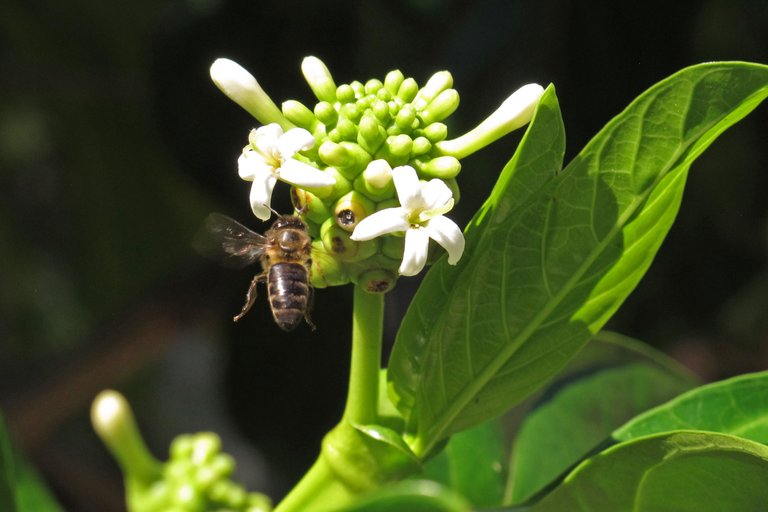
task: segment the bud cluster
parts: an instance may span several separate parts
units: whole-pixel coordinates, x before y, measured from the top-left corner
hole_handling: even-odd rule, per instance
[[[461,168],[459,160],[452,156],[436,154],[434,144],[447,138],[448,130],[443,121],[458,108],[459,98],[451,74],[446,71],[435,73],[422,88],[414,78],[406,77],[398,70],[390,71],[384,78],[336,85],[322,63],[309,57],[303,64],[304,74],[319,101],[312,109],[295,100],[282,103],[282,112],[288,120],[311,133],[319,144],[303,153],[336,178],[336,184],[331,190],[311,192],[294,187],[292,195],[295,207],[302,213],[311,233],[320,239],[314,248],[313,285],[318,286],[341,284],[349,280],[362,284],[370,291],[385,292],[394,284],[403,253],[403,238],[392,236],[357,242],[350,237],[359,221],[377,211],[398,205],[391,170],[396,166],[411,165],[423,180],[439,178],[447,182],[457,197],[458,189],[455,179]],[[330,262],[333,272],[326,270]]]
[[[267,151],[264,143],[258,144],[260,133],[255,129],[243,154],[249,158],[258,153],[258,165],[268,168],[266,190],[258,183],[259,169],[240,162],[240,176],[254,183],[250,197],[254,211],[261,219],[276,179],[292,184],[292,202],[306,223],[313,240],[311,281],[316,288],[353,282],[372,292],[386,292],[393,286],[399,274],[414,275],[424,266],[429,238],[448,249],[451,264],[457,261],[463,250],[463,236],[455,224],[442,216],[459,198],[456,177],[461,169],[460,159],[528,121],[543,90],[540,86],[521,103],[517,101],[514,123],[502,109],[464,136],[449,141],[446,120],[459,106],[459,95],[448,70],[434,73],[423,86],[396,69],[383,77],[337,85],[327,67],[316,57],[306,57],[302,64],[302,72],[318,102],[310,107],[294,99],[283,102],[278,116],[272,103],[250,74],[241,68],[233,74],[234,63],[221,58],[211,67],[211,76],[220,89],[273,130],[285,131],[285,140]],[[377,214],[362,230],[355,231],[361,220]],[[298,142],[311,137],[315,144],[298,147]],[[320,170],[331,178],[325,183],[315,171]],[[404,191],[405,183],[420,190]],[[407,236],[412,229],[423,233]],[[407,172],[392,172],[407,167]]]
[[[170,458],[163,466],[161,479],[152,486],[150,500],[158,505],[157,512],[204,512],[208,511],[263,512],[271,510],[270,500],[262,494],[247,491],[241,486],[231,480],[235,465],[233,458],[227,454],[221,452],[221,440],[215,433],[200,433],[192,435],[181,435],[172,442],[170,450]]]

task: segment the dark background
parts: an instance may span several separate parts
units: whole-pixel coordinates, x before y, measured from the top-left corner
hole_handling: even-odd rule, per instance
[[[326,62],[339,83],[383,76],[395,67],[422,83],[436,70],[450,69],[463,102],[451,120],[452,134],[470,129],[519,86],[531,81],[556,84],[566,125],[569,160],[611,118],[647,87],[685,66],[709,60],[768,61],[768,3],[764,0],[652,1],[642,2],[387,0],[360,2],[174,0],[101,1],[7,0],[0,5],[0,406],[18,439],[69,511],[110,511],[123,509],[120,476],[88,425],[86,408],[97,391],[112,386],[128,394],[151,448],[163,458],[172,437],[185,431],[216,430],[224,437],[224,449],[235,454],[243,483],[279,498],[315,457],[322,434],[335,423],[341,411],[347,379],[350,287],[318,290],[314,318],[319,330],[283,334],[273,324],[264,301],[238,326],[228,320],[239,308],[254,269],[234,273],[200,260],[188,244],[207,212],[218,210],[258,227],[247,206],[248,185],[237,178],[235,161],[254,122],[210,83],[207,66],[218,56],[230,57],[249,69],[278,103],[290,98],[313,103],[299,68],[302,56],[314,54]],[[768,367],[768,201],[768,108],[763,106],[719,139],[694,166],[679,218],[646,278],[608,326],[670,352],[707,380]],[[464,161],[456,219],[465,222],[487,194],[520,135],[512,135]],[[404,279],[388,299],[388,342],[416,282]],[[276,206],[287,212],[286,189],[277,189]]]

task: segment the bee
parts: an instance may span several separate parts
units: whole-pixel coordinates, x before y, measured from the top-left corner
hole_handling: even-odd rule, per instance
[[[258,283],[266,283],[270,307],[276,324],[285,331],[293,331],[303,318],[314,331],[315,327],[310,318],[309,313],[313,290],[308,281],[311,263],[311,240],[306,225],[298,215],[280,215],[262,236],[232,219],[217,212],[206,217],[201,234],[195,241],[195,245],[204,255],[216,257],[228,266],[241,268],[259,261],[263,272],[254,276],[247,291],[245,303],[241,311],[233,319],[238,322],[255,304]]]

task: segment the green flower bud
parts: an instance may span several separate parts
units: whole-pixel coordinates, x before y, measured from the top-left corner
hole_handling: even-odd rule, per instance
[[[354,91],[355,96],[356,100],[365,95],[365,88],[363,84],[358,81],[354,81],[349,84],[350,85]]]
[[[235,467],[235,461],[231,455],[224,453],[218,453],[212,459],[208,467],[216,474],[218,478],[225,478],[230,476],[234,473]]]
[[[395,124],[404,132],[408,132],[414,128],[414,123],[416,120],[416,111],[411,104],[402,107],[395,118]]]
[[[370,293],[386,293],[393,289],[398,277],[396,272],[390,269],[374,268],[360,274],[357,279],[357,284]]]
[[[383,86],[383,83],[379,80],[374,78],[369,80],[365,84],[365,93],[369,95],[374,94],[380,90]]]
[[[342,103],[346,103],[351,102],[355,100],[355,92],[353,88],[348,84],[342,84],[337,88],[336,95],[338,100]]]
[[[336,102],[336,92],[337,88],[330,72],[323,62],[319,59],[310,55],[302,61],[301,69],[305,79],[315,95],[319,100],[331,103]]]
[[[337,142],[346,141],[355,141],[357,136],[357,127],[354,122],[349,119],[345,118],[340,118],[337,123],[335,130],[337,130],[340,136],[340,140]]]
[[[172,459],[183,459],[190,458],[193,450],[193,436],[188,434],[182,434],[173,439],[169,449],[169,454]]]
[[[366,96],[359,99],[355,102],[357,109],[361,116],[369,109],[373,99],[371,96]]]
[[[318,149],[318,155],[321,160],[329,166],[340,167],[346,167],[352,165],[354,162],[354,158],[346,148],[339,143],[337,143],[330,141],[324,141]]]
[[[385,75],[384,85],[385,89],[393,95],[398,94],[399,89],[405,78],[403,74],[400,70],[392,70]]]
[[[210,432],[204,432],[196,435],[193,440],[193,448],[191,458],[194,464],[200,465],[209,462],[221,449],[221,440],[218,435]]]
[[[435,98],[442,92],[452,87],[453,83],[453,79],[451,73],[447,71],[441,71],[432,75],[424,87],[419,90],[418,93],[412,102],[417,110],[422,110]]]
[[[385,102],[390,101],[393,97],[392,93],[385,88],[380,88],[376,93],[376,97],[377,99]]]
[[[373,114],[365,114],[362,118],[359,124],[357,140],[358,144],[370,154],[374,154],[386,138],[386,132]]]
[[[271,512],[273,508],[272,505],[272,501],[268,497],[264,495],[259,493],[251,492],[248,496],[245,512]]]
[[[356,176],[371,162],[372,158],[370,154],[358,144],[350,142],[342,141],[339,145],[344,148],[351,157],[352,163],[345,168],[339,168],[340,172],[349,178],[353,178]],[[351,173],[351,176],[347,175]]]
[[[327,102],[321,101],[314,106],[314,114],[316,118],[327,126],[335,125],[338,119],[338,112],[334,109],[333,105]]]
[[[318,121],[312,111],[300,102],[295,100],[289,100],[282,103],[282,111],[286,118],[298,126],[306,129],[312,132]]]
[[[352,103],[346,103],[341,106],[340,111],[340,116],[345,118],[357,124],[362,114],[362,112],[359,108],[356,102]]]
[[[435,143],[444,140],[447,136],[448,130],[446,125],[442,123],[436,122],[430,124],[424,128],[424,135],[430,142]]]
[[[316,288],[322,288],[330,286],[336,286],[345,284],[349,282],[344,265],[337,259],[330,252],[326,250],[324,243],[321,239],[316,239],[312,241],[311,258],[310,278],[312,285]]]
[[[216,473],[211,467],[207,466],[200,466],[195,472],[192,480],[197,488],[202,489],[207,489],[215,483],[219,477]]]
[[[296,211],[302,212],[304,218],[316,223],[321,223],[329,216],[329,212],[323,201],[313,194],[303,189],[291,187],[291,197],[292,203]]]
[[[443,120],[449,116],[458,108],[459,102],[459,93],[454,89],[449,89],[442,92],[433,100],[429,104],[426,108],[421,111],[419,115],[424,124],[430,124],[434,122]]]
[[[453,178],[458,175],[461,169],[461,164],[458,159],[448,156],[441,156],[422,163],[420,160],[413,160],[414,166],[424,178],[437,178],[444,179]]]
[[[411,152],[411,156],[414,157],[427,154],[431,150],[432,146],[431,142],[424,136],[421,136],[413,139],[413,146]]]
[[[188,510],[197,510],[204,511],[205,499],[200,490],[191,483],[182,483],[176,490],[173,497],[173,501],[176,505]]]
[[[375,209],[375,204],[370,200],[358,192],[353,190],[338,200],[334,207],[334,218],[337,225],[348,232],[352,232],[359,221],[373,213]]]
[[[246,503],[247,497],[247,493],[240,485],[234,485],[229,488],[224,501],[229,507],[234,508],[242,508]]]
[[[357,242],[350,239],[350,233],[338,226],[333,218],[329,218],[321,227],[321,238],[325,249],[330,253],[340,260],[346,262],[353,262],[365,259],[376,253],[378,244],[376,239],[362,242]]]
[[[381,253],[387,257],[396,260],[401,260],[404,253],[404,237],[400,236],[388,236],[383,238],[381,245]]]
[[[413,144],[412,139],[407,135],[401,134],[388,137],[384,143],[376,154],[376,158],[381,158],[387,160],[392,167],[405,164],[408,161]]]
[[[397,95],[403,102],[407,103],[414,99],[419,91],[418,84],[414,79],[409,77],[404,80],[401,84],[398,90]]]
[[[373,113],[377,120],[382,124],[387,124],[391,119],[389,108],[387,102],[383,100],[375,101],[372,107]]]
[[[390,167],[386,160],[380,159],[371,162],[366,168],[361,175],[356,178],[354,184],[355,189],[361,192],[375,201],[379,201],[395,196],[395,190]]]

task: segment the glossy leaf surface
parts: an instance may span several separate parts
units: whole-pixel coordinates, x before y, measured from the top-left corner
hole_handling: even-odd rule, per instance
[[[502,505],[506,474],[506,443],[502,419],[495,419],[452,436],[444,449],[437,455],[425,463],[422,477],[441,483],[458,492],[474,507],[490,507]]]
[[[631,420],[613,433],[614,440],[624,441],[664,431],[687,429],[703,430],[731,434],[768,445],[768,371],[760,373],[743,375],[697,388],[651,410]]]
[[[640,438],[614,446],[580,464],[565,480],[563,484],[529,510],[533,512],[690,512],[763,511],[768,503],[768,447],[751,441],[723,434],[693,431],[677,431]]]
[[[698,382],[689,372],[666,356],[639,342],[614,333],[601,332],[538,394],[530,405],[513,443],[506,503],[521,503],[541,490],[586,456],[609,436],[616,427],[639,414],[696,386]]]
[[[564,144],[561,118],[553,89],[548,89],[512,161],[506,166],[489,200],[467,229],[468,248],[458,265],[450,268],[444,258],[428,273],[401,326],[390,361],[389,377],[393,398],[414,436],[414,451],[423,457],[444,437],[492,418],[523,399],[558,371],[617,309],[647,269],[677,213],[689,164],[723,131],[749,113],[768,95],[768,67],[743,63],[709,63],[688,68],[651,87],[605,127],[563,171],[559,173]]]

